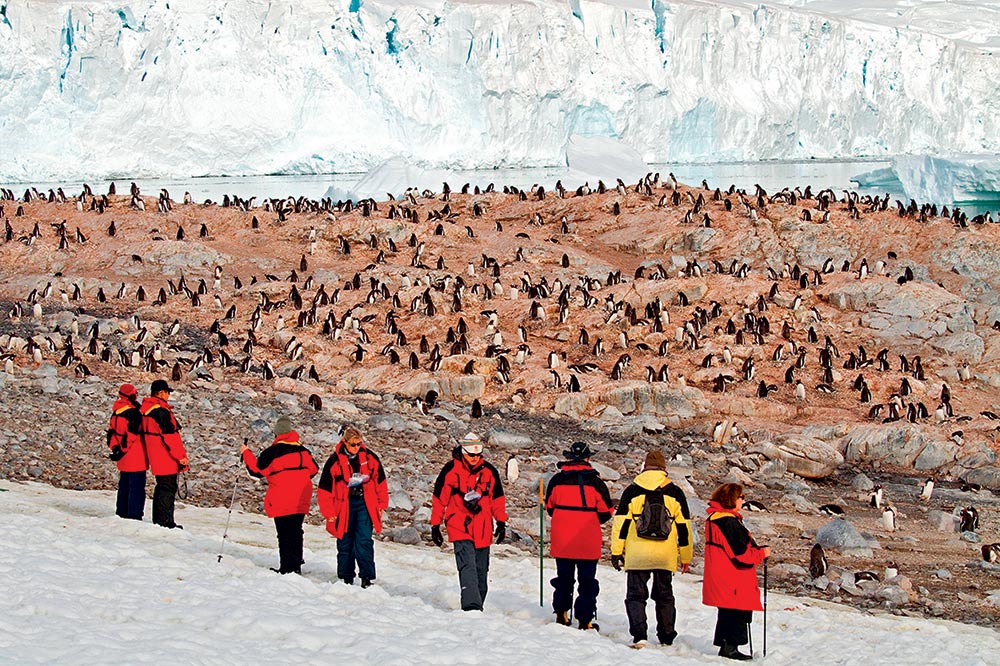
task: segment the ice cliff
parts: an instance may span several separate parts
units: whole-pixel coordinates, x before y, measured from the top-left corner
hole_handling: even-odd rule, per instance
[[[563,164],[570,135],[612,137],[636,149],[647,162],[822,158],[949,153],[1000,153],[1000,115],[993,112],[1000,87],[1000,7],[994,0],[974,2],[798,0],[769,4],[742,1],[588,0],[457,1],[331,0],[134,0],[0,0],[0,180],[64,180],[89,176],[301,173],[364,170],[396,155],[428,167],[477,168]]]

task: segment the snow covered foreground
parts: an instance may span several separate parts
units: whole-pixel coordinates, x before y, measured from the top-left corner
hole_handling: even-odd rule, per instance
[[[307,526],[304,576],[278,576],[267,569],[278,561],[272,522],[264,516],[234,512],[226,556],[216,563],[227,510],[178,507],[177,517],[185,531],[167,531],[148,523],[125,522],[113,515],[113,492],[70,492],[41,484],[0,483],[0,576],[4,582],[0,603],[0,662],[7,664],[295,664],[498,664],[723,664],[710,644],[715,610],[701,607],[698,578],[689,574],[676,581],[680,637],[673,647],[650,646],[640,652],[629,649],[623,606],[625,576],[601,566],[600,635],[554,625],[548,608],[538,608],[538,562],[505,547],[496,548],[486,613],[464,613],[457,609],[458,591],[451,553],[431,548],[377,543],[378,584],[369,590],[329,582],[334,576],[335,544],[319,527]],[[1000,636],[992,630],[946,622],[893,617],[877,618],[821,602],[771,595],[767,664],[997,664]],[[760,624],[755,622],[756,650],[760,650]]]

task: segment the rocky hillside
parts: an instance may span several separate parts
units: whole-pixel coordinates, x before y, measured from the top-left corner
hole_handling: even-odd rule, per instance
[[[109,487],[114,472],[99,453],[115,383],[131,380],[143,392],[154,377],[170,377],[193,463],[188,479],[191,502],[227,502],[243,436],[263,442],[277,413],[291,413],[320,459],[331,451],[343,423],[359,423],[394,472],[391,538],[418,541],[425,528],[430,484],[457,437],[472,428],[488,435],[497,464],[516,454],[522,473],[511,489],[515,528],[526,548],[537,535],[536,486],[569,441],[588,438],[599,450],[602,473],[620,493],[651,445],[676,455],[674,475],[702,499],[721,478],[739,478],[801,518],[769,531],[804,563],[825,498],[864,507],[868,489],[853,486],[858,470],[891,484],[933,476],[941,488],[1000,488],[996,459],[1000,259],[1000,232],[990,216],[970,220],[957,211],[824,191],[743,192],[679,185],[652,175],[640,183],[570,191],[547,185],[522,192],[498,185],[410,193],[404,200],[342,204],[301,200],[183,202],[163,193],[4,192],[0,345],[3,352],[0,451],[2,476],[84,487]],[[975,549],[953,535],[944,539],[946,556],[975,560]],[[948,512],[967,500],[939,495],[933,507]],[[996,541],[996,519],[985,510],[981,532]],[[915,499],[917,486],[888,499],[900,505]],[[239,499],[254,503],[261,493],[247,484]]]

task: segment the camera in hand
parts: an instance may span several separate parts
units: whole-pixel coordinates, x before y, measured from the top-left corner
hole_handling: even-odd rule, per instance
[[[472,490],[464,494],[463,501],[467,510],[472,514],[476,514],[482,510],[482,508],[479,503],[483,495],[474,490]]]
[[[125,452],[120,445],[114,445],[111,450],[110,454],[108,456],[110,460],[115,461],[119,461],[125,456]]]

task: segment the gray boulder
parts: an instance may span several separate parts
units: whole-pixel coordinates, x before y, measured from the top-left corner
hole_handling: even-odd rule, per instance
[[[953,514],[938,510],[930,510],[927,515],[927,520],[939,531],[949,533],[957,533],[960,524],[958,518]]]
[[[1000,490],[1000,467],[991,466],[970,470],[963,475],[963,480],[970,483],[980,484],[983,488],[988,488],[992,490]]]
[[[789,472],[808,479],[819,479],[824,478],[835,472],[838,466],[845,461],[841,453],[821,440],[803,435],[779,435],[775,440],[756,443],[748,450],[752,453],[759,453],[771,460],[779,459],[784,462]]]
[[[877,540],[864,536],[846,519],[838,518],[820,527],[816,534],[816,542],[827,549],[833,549],[845,555],[871,557],[875,548],[880,548]]]
[[[419,545],[421,542],[420,532],[413,526],[404,526],[383,530],[383,536],[388,540],[397,543],[408,545]]]
[[[489,430],[486,435],[486,439],[490,446],[502,448],[510,450],[527,449],[533,447],[533,441],[531,437],[527,435],[494,427]]]

